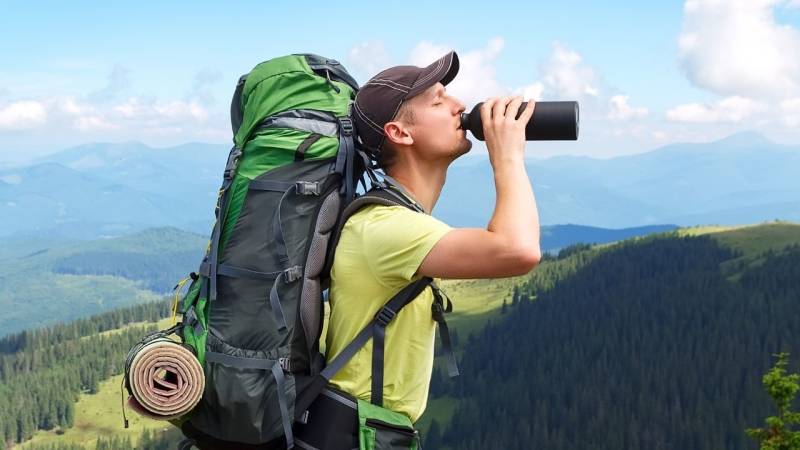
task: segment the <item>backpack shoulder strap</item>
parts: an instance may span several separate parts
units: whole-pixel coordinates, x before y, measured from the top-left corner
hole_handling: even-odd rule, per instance
[[[378,313],[334,359],[313,380],[306,389],[298,394],[296,404],[296,416],[300,418],[314,399],[327,383],[355,354],[369,339],[373,339],[371,403],[382,406],[383,370],[383,360],[385,333],[386,328],[399,312],[404,307],[418,296],[426,287],[431,286],[434,292],[433,316],[443,333],[443,343],[447,358],[450,375],[455,377],[458,373],[447,327],[443,314],[452,310],[452,305],[448,297],[446,307],[442,300],[443,294],[431,277],[422,277],[403,288],[387,301]],[[344,225],[351,216],[368,205],[379,204],[387,206],[404,206],[415,211],[425,213],[424,209],[410,199],[407,193],[390,178],[386,177],[392,184],[386,182],[354,200],[345,208],[334,231],[333,239],[326,263],[326,274],[330,270],[336,248]]]
[[[418,212],[424,212],[424,210],[413,203],[401,193],[395,192],[391,186],[385,187],[376,187],[354,200],[344,209],[334,230],[328,253],[327,252],[325,266],[323,273],[329,274],[332,266],[336,250],[340,239],[341,233],[347,220],[360,210],[365,207],[376,204],[387,206],[403,206]]]

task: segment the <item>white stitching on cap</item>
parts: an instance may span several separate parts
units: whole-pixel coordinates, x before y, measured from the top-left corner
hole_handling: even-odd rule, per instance
[[[410,89],[410,86],[405,85],[395,81],[388,79],[379,78],[375,78],[371,81],[379,81],[388,82],[407,89]]]
[[[415,82],[415,86],[423,83],[434,76],[440,70],[444,63],[444,61],[440,59],[435,69],[434,70]]]
[[[356,111],[358,115],[358,116],[362,118],[366,124],[368,126],[373,129],[373,130],[382,132],[382,129],[379,129],[363,111],[361,111],[360,107],[356,107]]]
[[[406,94],[410,91],[402,89],[382,82],[376,82],[374,81],[369,84],[371,85],[379,85],[387,87],[401,92],[405,94]]]
[[[364,119],[365,123],[376,131],[383,133],[383,129],[381,128],[374,122],[361,110],[360,106],[356,103],[354,103],[357,114]]]
[[[404,85],[400,83],[388,79],[376,78],[375,78],[371,81],[382,81],[391,83],[404,88],[406,89],[410,89],[412,87]]]
[[[417,86],[424,83],[436,74],[438,73],[441,68],[444,64],[444,61],[440,59],[435,69],[422,78],[417,80],[413,85]]]
[[[402,105],[404,102],[405,101],[401,101],[398,105],[394,112],[393,113],[391,117],[392,118],[394,118]]]

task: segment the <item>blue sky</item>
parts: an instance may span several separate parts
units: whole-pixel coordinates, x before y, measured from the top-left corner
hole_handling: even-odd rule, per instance
[[[150,2],[6,2],[0,25],[0,162],[19,161],[82,143],[137,140],[159,147],[189,142],[229,142],[228,103],[236,79],[260,61],[288,53],[313,52],[341,60],[361,83],[386,65],[428,63],[445,51],[454,48],[462,58],[462,70],[449,89],[470,105],[489,96],[520,93],[543,100],[579,100],[582,108],[580,142],[531,144],[528,153],[537,158],[567,153],[603,157],[646,151],[674,142],[708,142],[742,130],[757,130],[778,142],[800,145],[800,62],[800,0],[690,0],[652,2],[590,1],[532,2],[347,2]]]

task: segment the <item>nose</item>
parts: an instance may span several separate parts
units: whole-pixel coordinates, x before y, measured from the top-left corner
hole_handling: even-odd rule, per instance
[[[454,107],[456,110],[456,114],[460,114],[466,110],[465,105],[458,99],[454,97],[451,97]]]

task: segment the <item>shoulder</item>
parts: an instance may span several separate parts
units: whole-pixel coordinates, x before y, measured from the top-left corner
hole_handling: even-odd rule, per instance
[[[353,224],[365,228],[379,228],[408,229],[414,227],[431,228],[451,228],[446,223],[430,215],[412,210],[403,206],[370,205],[361,209],[350,218],[347,225]]]
[[[375,278],[385,286],[395,287],[400,284],[410,281],[427,254],[440,238],[452,230],[450,226],[435,217],[400,206],[369,205],[350,218],[342,233],[342,241],[346,242],[351,252],[360,254],[369,264],[369,268]]]

